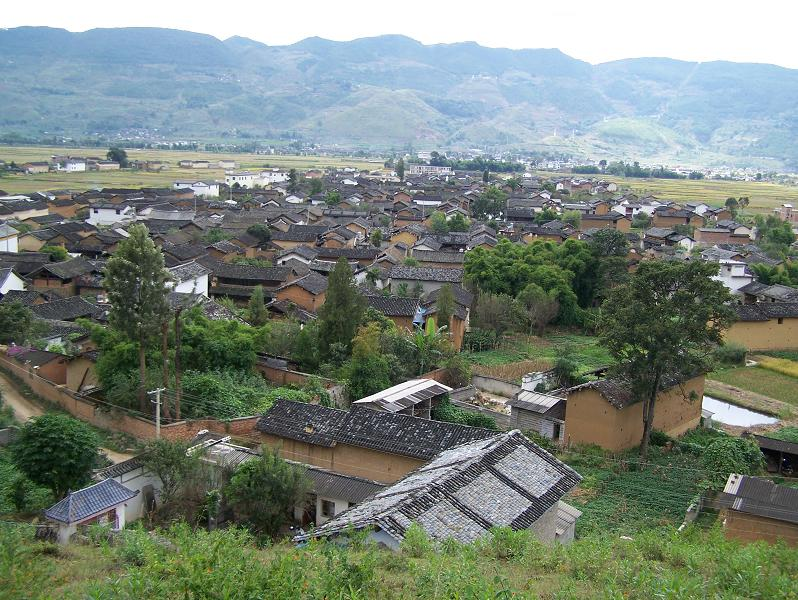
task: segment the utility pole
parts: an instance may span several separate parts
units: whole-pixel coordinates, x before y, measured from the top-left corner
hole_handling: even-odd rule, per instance
[[[148,395],[155,395],[155,400],[151,400],[152,403],[156,405],[156,439],[160,439],[161,419],[161,393],[167,389],[165,388],[158,388],[148,392]]]

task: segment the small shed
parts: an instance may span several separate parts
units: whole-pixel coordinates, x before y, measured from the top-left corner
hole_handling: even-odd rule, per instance
[[[414,379],[391,387],[356,401],[352,404],[366,407],[374,410],[419,417],[427,419],[431,419],[431,412],[435,405],[447,394],[453,389],[432,379]]]
[[[74,492],[70,492],[67,496],[51,507],[45,510],[44,514],[47,519],[57,524],[57,538],[59,543],[67,544],[73,534],[77,532],[79,527],[97,523],[103,525],[110,525],[113,530],[120,530],[124,528],[126,521],[126,511],[127,503],[139,493],[110,478],[95,484]]]
[[[566,398],[525,390],[520,390],[508,404],[511,408],[510,427],[528,431],[533,431],[547,438],[560,442],[564,441],[565,431]]]
[[[798,467],[798,443],[791,442],[761,435],[753,435],[766,459],[768,471],[782,474],[793,475]]]

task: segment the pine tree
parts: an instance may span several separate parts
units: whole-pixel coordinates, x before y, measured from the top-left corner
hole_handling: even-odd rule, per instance
[[[268,313],[265,305],[264,294],[262,286],[258,285],[254,289],[248,305],[248,310],[249,320],[252,325],[259,326],[265,324],[268,320]]]
[[[142,224],[130,226],[128,238],[119,243],[117,251],[106,263],[104,284],[111,307],[109,318],[109,325],[138,344],[140,379],[139,402],[142,413],[147,408],[145,384],[146,378],[146,347],[160,332],[161,323],[168,315],[166,283],[170,276],[164,265],[163,255],[150,238],[148,228]]]
[[[401,158],[397,161],[395,170],[397,175],[399,179],[403,181],[405,176],[405,165],[404,160],[405,159]]]
[[[328,279],[328,286],[324,303],[318,312],[319,333],[318,333],[320,353],[324,359],[329,356],[329,349],[332,344],[342,344],[349,348],[359,325],[365,306],[364,298],[358,291],[355,284],[351,268],[345,258],[341,257],[336,264]]]

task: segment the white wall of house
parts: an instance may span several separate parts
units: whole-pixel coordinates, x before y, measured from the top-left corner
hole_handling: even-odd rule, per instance
[[[288,181],[289,177],[289,173],[284,171],[276,170],[268,170],[260,172],[260,177],[261,181],[265,184],[278,183]]]
[[[0,251],[7,252],[18,252],[18,234],[14,234],[8,237],[0,238]]]
[[[207,197],[219,197],[219,184],[215,183],[199,181],[176,181],[173,185],[173,189],[185,189],[187,188],[192,190],[196,196]]]
[[[63,170],[67,172],[84,172],[88,169],[85,161],[73,161],[69,160],[64,163]]]
[[[190,279],[176,284],[172,283],[173,289],[176,293],[195,294],[199,294],[208,297],[209,279],[208,274],[205,274],[196,278]]]
[[[316,500],[316,525],[320,525],[328,521],[338,514],[348,509],[349,507],[349,502],[343,499],[327,498],[319,496]],[[324,502],[332,503],[334,509],[332,514],[326,515],[323,514],[323,506]]]
[[[95,226],[102,225],[109,225],[126,221],[135,220],[135,213],[134,208],[127,206],[117,208],[89,207],[89,216],[85,221]]]
[[[2,296],[13,290],[20,291],[25,291],[25,281],[13,272],[11,272],[5,279],[4,281],[0,282],[0,296]]]
[[[225,174],[225,182],[228,186],[232,187],[238,184],[238,187],[245,188],[251,188],[255,185],[261,185],[261,180],[255,173],[243,172],[238,173],[229,173]]]
[[[746,264],[741,262],[730,260],[721,260],[719,272],[713,279],[720,281],[733,293],[737,293],[740,288],[750,283],[754,280],[754,276],[746,272]]]

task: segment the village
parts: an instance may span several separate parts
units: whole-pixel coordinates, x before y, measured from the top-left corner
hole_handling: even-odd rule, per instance
[[[719,205],[638,195],[598,175],[542,176],[519,167],[503,173],[464,171],[412,156],[375,169],[242,169],[223,160],[224,180],[202,177],[208,161],[181,161],[185,175],[164,188],[35,191],[0,195],[0,320],[3,324],[0,367],[5,429],[0,429],[0,465],[10,484],[0,491],[3,517],[34,523],[37,538],[66,546],[106,529],[112,535],[136,525],[148,528],[182,520],[204,530],[244,525],[259,534],[300,546],[360,535],[396,553],[416,542],[478,544],[498,531],[528,531],[541,544],[564,546],[602,531],[632,537],[654,523],[676,530],[717,527],[727,541],[798,544],[798,380],[798,276],[792,262],[798,214],[788,202],[768,213],[753,211],[743,196]],[[96,437],[91,459],[79,475],[50,487],[30,476],[43,466],[29,455],[49,418],[76,420]],[[66,157],[19,166],[26,171],[118,169],[122,161]],[[644,287],[672,286],[657,306],[641,305]],[[267,473],[286,489],[267,493],[254,482]],[[678,350],[655,360],[657,345]],[[650,368],[656,380],[634,375]],[[648,347],[634,337],[655,336]],[[690,301],[667,303],[684,292]]]

